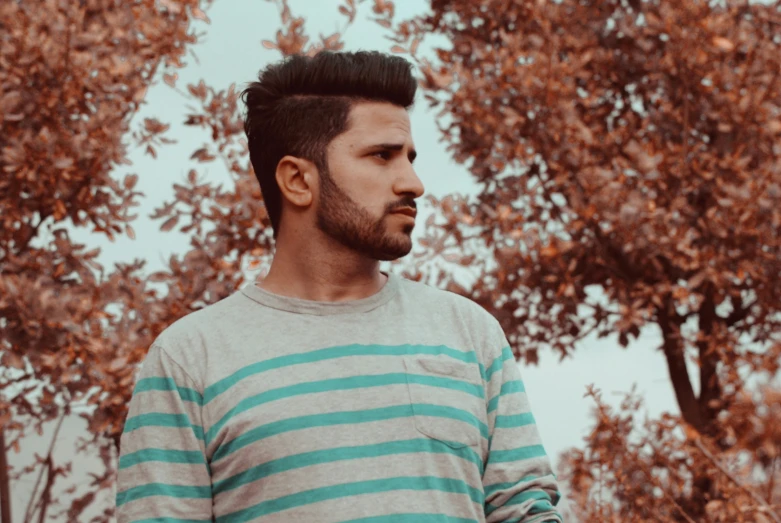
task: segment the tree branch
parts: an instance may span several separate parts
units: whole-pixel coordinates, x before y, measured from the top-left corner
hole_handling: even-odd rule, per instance
[[[693,441],[697,447],[719,470],[737,486],[747,494],[762,507],[762,511],[773,519],[777,523],[781,523],[781,516],[771,508],[765,500],[744,485],[736,478],[717,460],[715,456],[706,449],[699,439]]]
[[[739,322],[744,320],[748,315],[750,311],[757,303],[756,299],[749,304],[744,306],[741,299],[739,304],[737,304],[733,311],[725,318],[725,322],[728,327],[733,327]]]
[[[59,431],[64,420],[65,414],[63,413],[59,419],[49,446],[46,462],[49,466],[48,468],[50,472],[47,478],[47,484],[42,495],[42,499],[47,492],[48,488],[50,491],[51,473],[51,467],[53,450]],[[33,504],[38,487],[42,479],[43,473],[48,467],[42,467],[40,471],[26,509],[24,521],[26,522],[30,520],[34,514],[34,512],[38,506]],[[46,507],[44,505],[44,513]]]
[[[680,336],[673,317],[674,309],[671,296],[669,294],[664,297],[664,307],[659,309],[659,323],[663,336],[663,349],[666,359],[671,380],[679,407],[683,418],[698,431],[702,431],[703,425],[698,402],[694,393],[686,364],[684,351],[681,345]]]

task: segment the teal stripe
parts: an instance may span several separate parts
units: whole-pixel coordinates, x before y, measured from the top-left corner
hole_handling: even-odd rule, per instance
[[[487,411],[489,414],[498,408],[499,399],[504,395],[515,393],[525,392],[525,388],[523,382],[519,380],[504,382],[499,393],[489,401]]]
[[[539,476],[533,475],[528,475],[517,481],[511,482],[496,483],[489,485],[484,486],[485,497],[488,498],[492,496],[499,491],[503,490],[507,490],[512,488],[519,484],[529,482],[535,480],[539,478]]]
[[[394,346],[350,344],[352,345],[338,346],[297,354],[286,355],[251,364],[207,387],[203,394],[203,405],[207,404],[219,395],[223,393],[245,378],[271,370],[296,365],[354,356],[397,356],[418,354],[419,355],[444,355],[466,363],[479,364],[474,351],[466,352],[453,349],[443,345],[435,346],[407,344]]]
[[[514,487],[518,483],[514,482],[504,482],[485,486],[484,489],[485,497],[488,498],[492,496],[497,492],[502,490],[506,490]],[[534,478],[534,476],[529,476],[529,478]],[[520,480],[523,482],[526,478],[524,480]]]
[[[487,407],[487,414],[489,414],[495,411],[498,407],[498,403],[500,396],[501,395],[497,395],[488,402]]]
[[[399,514],[394,514],[361,518],[349,520],[341,523],[479,523],[477,520],[450,516],[443,514],[411,513],[403,513]]]
[[[495,358],[491,365],[488,368],[486,372],[486,381],[490,381],[493,374],[502,370],[504,365],[505,361],[511,360],[515,361],[515,357],[509,345],[502,349],[501,355]]]
[[[555,509],[550,502],[548,497],[546,494],[546,499],[541,499],[535,502],[530,508],[528,512],[530,514],[539,514],[545,512],[549,512]]]
[[[460,480],[431,476],[411,477],[397,477],[341,484],[313,489],[262,502],[247,508],[215,518],[217,523],[243,523],[262,516],[332,499],[346,498],[359,495],[396,491],[440,491],[467,495],[475,503],[482,505],[483,501],[482,491]]]
[[[550,505],[549,501],[550,499],[549,495],[544,491],[540,490],[532,490],[528,491],[523,491],[514,495],[501,505],[493,505],[489,503],[486,503],[485,507],[485,515],[488,516],[494,511],[504,506],[508,506],[519,505],[532,500],[544,501]],[[526,514],[532,514],[538,512],[532,512],[530,508]],[[532,507],[538,504],[536,503]]]
[[[132,523],[213,523],[213,518],[205,519],[185,519],[166,517],[161,517],[159,518],[155,518],[140,520],[136,520]]]
[[[205,464],[206,462],[204,455],[201,451],[193,451],[173,450],[154,448],[149,448],[121,456],[119,462],[119,469],[127,468],[148,461],[171,463],[196,464]]]
[[[183,414],[149,413],[145,413],[127,419],[124,428],[124,432],[130,432],[137,429],[150,426],[163,427],[192,428],[197,439],[204,440],[204,435],[203,428],[197,425],[193,425],[187,415]]]
[[[308,415],[285,419],[259,426],[244,432],[239,436],[222,444],[213,452],[211,462],[214,463],[228,455],[265,438],[292,431],[318,427],[375,422],[398,418],[405,418],[414,416],[413,406],[407,403],[402,405],[372,409],[328,413]],[[488,427],[470,413],[463,412],[460,418],[478,427],[482,435],[487,438]],[[415,408],[420,412],[435,416],[442,414],[453,414],[453,411],[446,411],[438,409],[432,409],[427,406],[415,404]]]
[[[459,380],[454,378],[407,373],[401,374],[406,377],[408,383],[422,385],[458,390],[477,397],[481,399],[485,399],[485,392],[483,386]],[[371,375],[355,377],[357,378],[373,380],[376,376]],[[395,376],[395,374],[388,374],[387,376]]]
[[[182,400],[187,401],[191,401],[199,405],[203,405],[203,397],[197,390],[190,388],[178,386],[172,378],[158,377],[149,377],[138,380],[133,391],[134,395],[141,392],[158,391],[176,391]]]
[[[535,423],[534,415],[530,412],[514,415],[497,415],[496,420],[495,427],[504,429],[509,428],[515,428],[533,424]]]
[[[543,445],[530,445],[508,450],[490,450],[487,466],[494,463],[501,463],[517,461],[545,456],[546,454]]]
[[[243,412],[267,403],[299,395],[364,388],[381,387],[395,384],[412,383],[442,387],[465,392],[484,399],[484,390],[482,385],[477,385],[450,378],[403,373],[389,373],[391,374],[355,376],[344,378],[336,378],[296,384],[266,391],[249,397],[242,400],[209,429],[206,435],[207,445],[211,442],[231,417]]]
[[[399,441],[391,441],[378,444],[359,446],[351,446],[327,449],[297,454],[273,460],[251,468],[213,484],[214,495],[243,486],[275,474],[299,468],[339,461],[374,458],[391,455],[420,453],[435,454],[449,454],[466,459],[482,469],[482,459],[476,452],[469,448],[455,450],[434,440],[427,438]]]
[[[175,485],[160,483],[150,483],[127,489],[117,493],[116,500],[117,507],[129,502],[151,496],[163,496],[172,498],[191,499],[208,499],[212,497],[211,486],[191,486]]]
[[[482,363],[478,363],[482,380],[485,384],[487,381],[487,377],[486,370]]]
[[[558,512],[555,511],[551,514],[545,514],[534,517],[528,519],[524,516],[512,520],[508,520],[507,523],[558,523],[564,520]]]
[[[428,416],[441,417],[459,420],[470,424],[478,429],[483,437],[488,439],[488,427],[472,414],[461,409],[453,407],[437,405],[416,403],[411,405],[415,415],[422,416]]]

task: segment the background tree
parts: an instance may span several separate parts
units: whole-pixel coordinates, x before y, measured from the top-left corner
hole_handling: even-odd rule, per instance
[[[457,161],[468,163],[482,190],[476,201],[440,201],[446,224],[433,224],[424,245],[463,263],[484,265],[473,286],[458,291],[486,307],[501,321],[519,357],[534,363],[540,349],[551,349],[566,358],[586,335],[615,336],[624,347],[645,328],[658,332],[680,412],[642,426],[634,420],[636,401],[630,396],[619,414],[598,403],[597,424],[583,451],[572,451],[565,461],[584,521],[780,521],[770,505],[778,504],[779,454],[778,389],[753,387],[777,377],[780,353],[781,227],[781,3],[627,0],[528,2],[433,0],[432,14],[396,25],[397,40],[413,54],[422,36],[444,35],[452,47],[439,50],[436,66],[422,61],[427,97],[449,120],[441,129]],[[489,248],[495,256],[481,260],[476,246]],[[595,503],[594,496],[602,486],[612,495]],[[445,271],[439,281],[458,288]]]
[[[197,40],[190,26],[193,18],[206,19],[198,0],[116,2],[107,0],[64,2],[49,0],[40,2],[1,2],[0,9],[0,170],[0,341],[2,378],[0,404],[0,453],[6,466],[6,449],[19,449],[19,442],[32,427],[41,435],[43,424],[78,411],[88,419],[95,439],[85,444],[105,458],[106,473],[95,477],[88,490],[54,519],[74,521],[100,490],[113,487],[113,446],[124,421],[126,399],[134,381],[135,366],[143,357],[153,336],[185,310],[170,304],[176,294],[161,302],[140,272],[144,261],[123,264],[108,273],[95,261],[100,251],[72,241],[72,232],[83,227],[112,241],[117,234],[131,234],[132,209],[141,193],[134,190],[136,175],[117,181],[111,175],[112,168],[125,162],[130,117],[137,111],[156,72],[167,74],[183,64],[184,51]],[[13,472],[0,466],[0,492],[3,523],[10,522],[9,482],[34,471],[39,474],[23,521],[45,521],[55,479],[71,472],[71,463],[53,463],[51,450],[28,469]],[[151,119],[134,137],[154,143],[164,128]]]

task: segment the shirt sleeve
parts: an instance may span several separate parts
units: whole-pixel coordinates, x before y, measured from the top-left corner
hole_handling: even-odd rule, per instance
[[[118,523],[162,521],[169,523],[212,522],[212,495],[210,470],[205,456],[204,433],[202,417],[202,393],[186,372],[158,344],[153,344],[142,364],[140,374],[131,398],[127,417],[120,440],[120,453],[117,477],[116,514]]]
[[[504,333],[502,333],[503,348],[492,351],[492,359],[486,367],[487,406],[489,431],[489,450],[483,477],[486,523],[512,522],[517,523],[563,523],[563,519],[555,508],[560,498],[557,481],[539,434],[517,363]]]

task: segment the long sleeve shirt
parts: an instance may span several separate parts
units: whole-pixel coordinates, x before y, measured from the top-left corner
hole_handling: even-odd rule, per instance
[[[158,336],[141,366],[121,439],[116,501],[118,522],[217,523],[308,521],[316,523],[563,522],[555,509],[559,496],[556,479],[537,430],[518,367],[499,322],[477,304],[461,296],[391,274],[381,290],[368,298],[338,302],[316,302],[277,295],[250,284],[224,299],[176,321]]]

